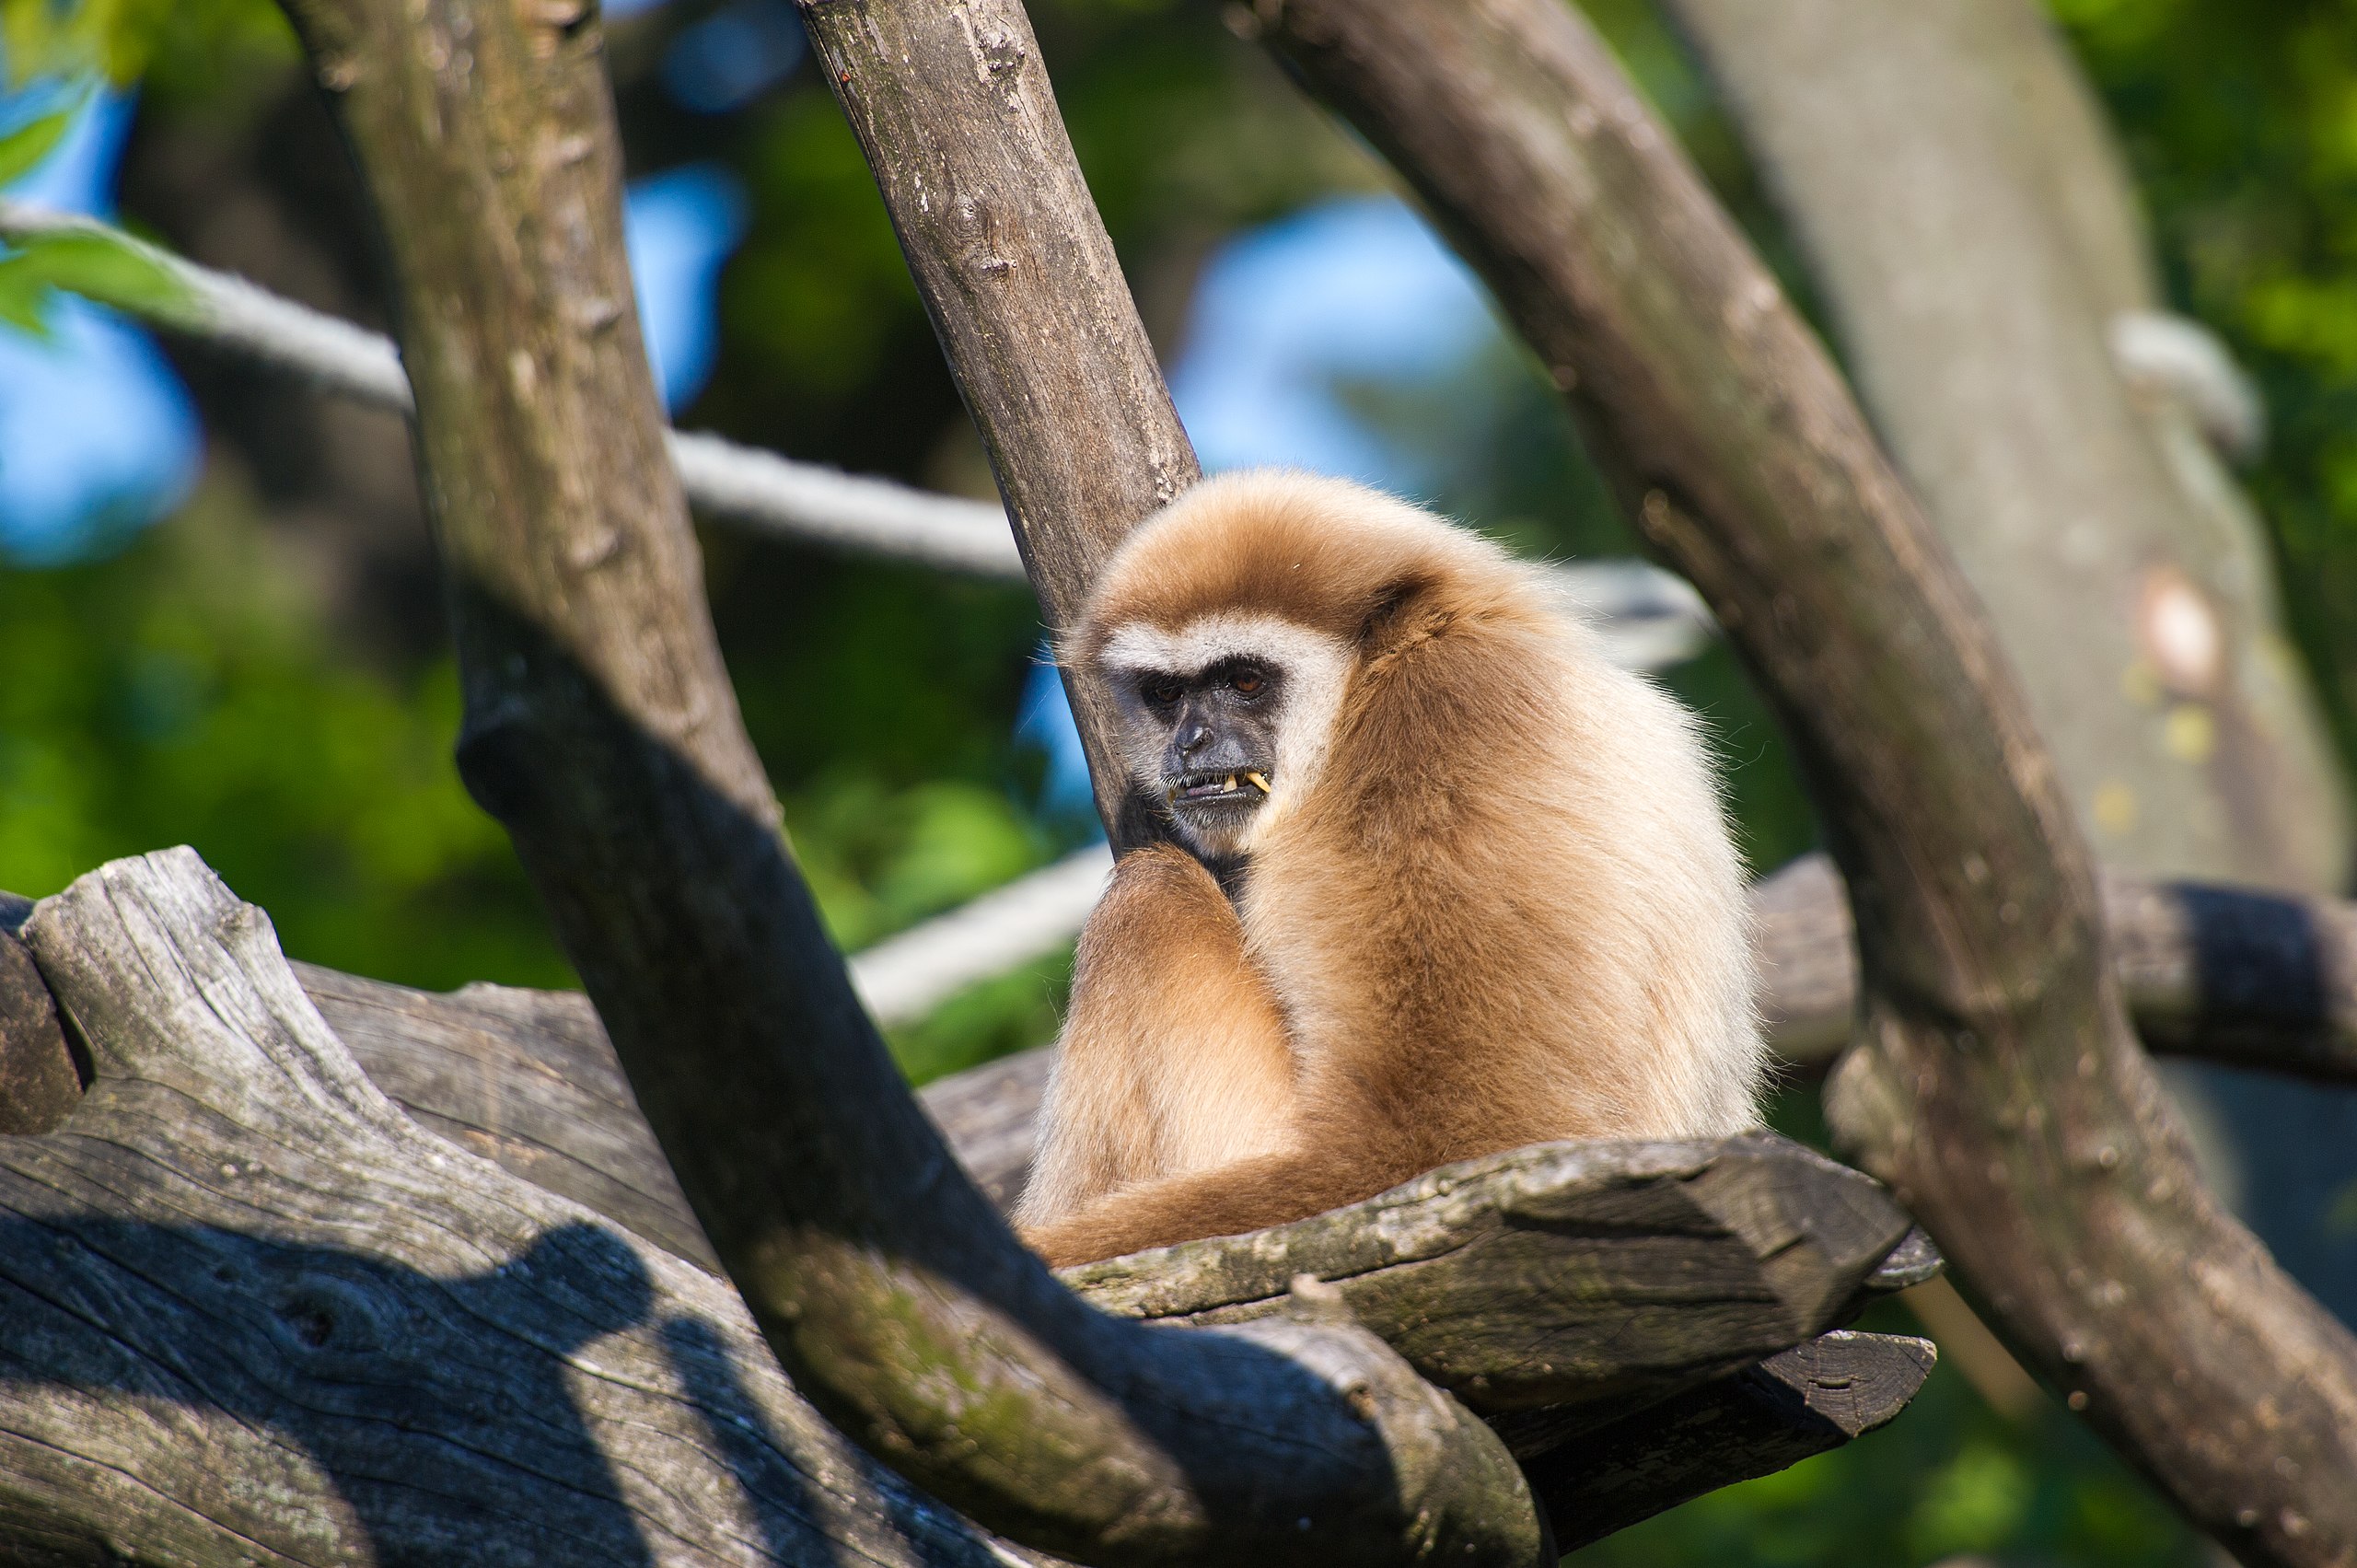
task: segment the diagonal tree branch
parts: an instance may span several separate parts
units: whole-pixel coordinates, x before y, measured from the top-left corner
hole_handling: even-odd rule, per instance
[[[1561,0],[1259,1],[1266,41],[1392,158],[1425,197],[1556,376],[1651,547],[1693,579],[1775,704],[1801,758],[1858,916],[1863,998],[1858,1043],[1833,1078],[1828,1107],[1843,1139],[1913,1207],[2019,1348],[2200,1524],[2251,1562],[2345,1565],[2357,1548],[2357,1342],[2293,1283],[2203,1188],[2136,1042],[2103,950],[2094,876],[2020,694],[1957,573],[1877,447],[1829,360],[1592,29]]]
[[[1017,0],[978,0],[950,7],[908,0],[797,0],[813,48],[861,145],[996,477],[1047,622],[1058,629],[1074,618],[1097,569],[1132,526],[1194,482],[1201,473],[1103,226],[1071,149],[1028,20]],[[1129,787],[1115,750],[1107,696],[1065,673],[1108,832],[1119,851],[1160,834],[1151,804]]]
[[[1381,1562],[1436,1555],[1484,1564],[1535,1562],[1540,1527],[1504,1446],[1362,1329],[1285,1318],[1198,1333],[1155,1332],[1088,1312],[1017,1245],[917,1111],[861,1009],[784,845],[769,788],[743,731],[703,604],[699,564],[636,327],[621,241],[619,155],[592,10],[566,0],[295,0],[289,7],[360,165],[389,250],[425,488],[450,590],[467,703],[459,761],[470,790],[508,829],[708,1238],[799,1388],[848,1434],[915,1481],[1001,1533],[1087,1562]],[[1071,465],[1120,474],[1116,410],[1083,400],[1057,409]],[[1086,483],[1054,493],[1063,527],[1126,522]],[[1154,470],[1167,489],[1192,470],[1184,446],[1163,441]],[[961,196],[976,250],[996,255],[995,218]],[[1001,76],[1038,77],[1018,52]]]

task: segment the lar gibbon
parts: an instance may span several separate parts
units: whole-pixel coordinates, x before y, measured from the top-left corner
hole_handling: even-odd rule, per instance
[[[1166,807],[1178,841],[1126,854],[1080,941],[1074,991],[1017,1222],[1032,1246],[1058,1265],[1288,1221],[1366,1197],[1445,1162],[1544,1140],[1718,1137],[1755,1124],[1763,1068],[1744,884],[1703,743],[1689,714],[1652,683],[1607,663],[1538,569],[1426,512],[1348,482],[1263,470],[1206,481],[1133,531],[1109,565],[1061,652],[1115,692],[1127,768]]]

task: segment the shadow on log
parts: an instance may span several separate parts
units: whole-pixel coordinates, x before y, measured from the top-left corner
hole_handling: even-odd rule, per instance
[[[263,918],[182,849],[109,865],[38,907],[22,935],[48,985],[10,990],[0,1029],[62,1038],[49,990],[93,1048],[91,1089],[50,1135],[0,1141],[0,1552],[92,1562],[126,1550],[200,1562],[444,1557],[499,1562],[1033,1562],[920,1495],[842,1439],[791,1388],[709,1257],[589,1012],[565,996],[478,987],[444,998],[286,964]],[[1495,1423],[1543,1485],[1561,1538],[1573,1542],[1846,1440],[1901,1410],[1930,1366],[1921,1342],[1823,1332],[1875,1294],[1926,1278],[1937,1260],[1875,1183],[1783,1141],[1758,1135],[1718,1144],[1553,1144],[1444,1168],[1360,1206],[1252,1237],[1211,1239],[1072,1272],[1066,1278],[1105,1311],[1208,1324],[1279,1316],[1355,1318]],[[935,1095],[935,1113],[1002,1143],[1028,1120],[969,1086]],[[1862,1396],[1838,1411],[1825,1401],[1830,1365]]]

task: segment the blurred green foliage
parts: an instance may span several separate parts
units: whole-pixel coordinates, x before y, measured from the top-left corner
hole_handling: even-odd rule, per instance
[[[543,938],[501,831],[464,796],[447,759],[459,709],[450,661],[398,675],[368,668],[338,648],[286,552],[262,532],[249,497],[215,482],[175,519],[111,560],[42,572],[0,572],[0,885],[43,895],[108,858],[191,842],[230,883],[269,907],[297,956],[363,971],[389,966],[418,982],[448,986],[488,973],[535,983],[566,983],[567,971]]]
[[[0,567],[0,886],[41,895],[108,857],[186,841],[273,916],[296,956],[416,984],[567,982],[504,837],[462,795],[448,761],[458,699],[447,656],[390,653],[354,633],[311,539],[226,454],[184,515],[94,562],[41,574]],[[2293,621],[2346,748],[2357,759],[2357,11],[2286,0],[2053,0],[2116,115],[2149,201],[2172,299],[2222,331],[2265,385],[2276,436],[2252,483],[2282,552]],[[1075,831],[1033,813],[1039,765],[1011,740],[1017,697],[1041,633],[1021,592],[804,552],[716,530],[705,538],[714,613],[751,730],[784,800],[789,830],[838,942],[853,949],[1053,857]],[[633,172],[714,158],[746,180],[752,226],[725,276],[720,372],[684,420],[798,455],[981,494],[989,480],[857,150],[824,87],[807,71],[737,114],[688,114],[653,85],[661,17],[614,22],[612,57]],[[1992,1411],[1945,1364],[1911,1410],[1869,1441],[1683,1508],[1579,1554],[1594,1564],[1929,1564],[1954,1558],[2175,1568],[2205,1559],[2172,1513],[2073,1421],[2049,1404],[2019,1422]],[[1032,8],[1074,138],[1158,344],[1178,353],[1194,272],[1222,237],[1326,195],[1386,188],[1385,172],[1224,29],[1215,6],[1180,0],[1040,0]],[[276,106],[303,92],[291,36],[270,0],[0,0],[0,32],[12,75],[90,64],[144,82],[142,134],[153,142],[250,137],[252,162],[283,151]],[[1434,499],[1538,554],[1620,553],[1630,543],[1546,389],[1519,353],[1502,349],[1435,387],[1339,389],[1431,474]],[[1791,287],[1808,294],[1710,94],[1645,0],[1588,0],[1592,11]],[[1809,844],[1810,819],[1770,723],[1724,652],[1671,678],[1712,722],[1754,865],[1770,867]],[[893,1042],[920,1079],[1048,1037],[1068,970],[1062,958],[976,988]],[[1812,1090],[1784,1096],[1779,1124],[1813,1134]],[[1898,1307],[1871,1327],[1910,1328]]]

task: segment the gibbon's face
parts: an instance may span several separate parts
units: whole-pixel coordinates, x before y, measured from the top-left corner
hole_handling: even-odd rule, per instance
[[[1134,622],[1115,628],[1104,642],[1097,666],[1121,709],[1124,757],[1137,784],[1164,802],[1183,841],[1199,854],[1220,859],[1247,854],[1260,832],[1299,805],[1317,784],[1353,656],[1349,644],[1282,618],[1245,610],[1214,613],[1174,631]]]
[[[1147,668],[1129,672],[1125,705],[1136,738],[1160,742],[1159,775],[1144,781],[1157,787],[1179,830],[1199,850],[1217,855],[1242,850],[1255,819],[1271,797],[1279,767],[1279,727],[1285,699],[1285,673],[1271,660],[1237,654],[1191,672]],[[1133,755],[1146,749],[1133,742]]]

